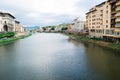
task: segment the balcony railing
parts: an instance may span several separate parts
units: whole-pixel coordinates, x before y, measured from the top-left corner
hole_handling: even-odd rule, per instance
[[[110,12],[112,13],[110,14],[116,14],[116,10],[114,10]]]
[[[120,29],[119,28],[117,28],[113,30],[115,31],[113,32],[120,32]]]
[[[116,11],[120,11],[120,7],[118,7],[117,6]]]
[[[117,17],[116,22],[120,22],[120,18],[118,18]]]
[[[120,23],[116,23],[115,27],[120,27]]]
[[[111,19],[115,19],[115,16],[111,16]]]
[[[115,15],[116,17],[120,17],[120,12]]]

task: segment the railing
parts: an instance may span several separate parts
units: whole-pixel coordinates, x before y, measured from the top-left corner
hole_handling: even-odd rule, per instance
[[[115,14],[116,12],[116,10],[112,10],[111,13],[111,14]]]
[[[117,17],[119,17],[120,16],[120,12],[115,15]]]
[[[120,18],[118,18],[117,17],[116,22],[120,22]]]
[[[116,23],[115,27],[120,27],[120,23]]]
[[[120,11],[120,7],[118,7],[117,6],[116,11]]]

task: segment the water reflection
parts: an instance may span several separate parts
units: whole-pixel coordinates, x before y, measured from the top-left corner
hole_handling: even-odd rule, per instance
[[[11,44],[3,46],[0,46],[0,66],[1,64],[0,71],[0,80],[118,80],[120,79],[119,75],[120,69],[119,70],[120,64],[120,56],[118,55],[114,55],[114,52],[112,52],[103,48],[95,46],[91,44],[84,44],[73,40],[69,40],[67,36],[60,34],[56,34],[50,33],[48,34],[44,33],[40,34],[39,33],[35,34],[30,37],[20,40],[17,41]]]
[[[106,49],[99,47],[98,47],[94,45],[90,44],[86,46],[86,56],[88,60],[88,62],[93,69],[94,70],[100,75],[101,75],[101,77],[105,80],[119,80],[120,78],[120,72],[119,74],[120,70],[119,68],[120,66],[120,56],[115,54],[115,52],[111,51],[109,51]]]

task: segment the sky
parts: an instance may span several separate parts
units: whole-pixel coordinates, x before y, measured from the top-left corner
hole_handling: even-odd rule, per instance
[[[17,20],[21,22],[24,26],[40,26],[57,25],[63,23],[71,23],[75,18],[80,17],[81,20],[85,20],[85,12],[86,14],[89,10],[89,9],[102,2],[106,0],[0,0],[0,11],[4,12],[8,12],[15,16]]]

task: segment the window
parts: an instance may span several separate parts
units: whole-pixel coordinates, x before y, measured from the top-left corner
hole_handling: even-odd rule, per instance
[[[6,25],[6,20],[5,23]]]
[[[108,23],[108,20],[106,20],[106,23]]]
[[[106,7],[108,10],[108,5]]]
[[[106,28],[108,28],[108,25],[106,25]]]
[[[119,35],[119,32],[117,32],[117,35]]]
[[[105,12],[108,13],[108,11]]]

